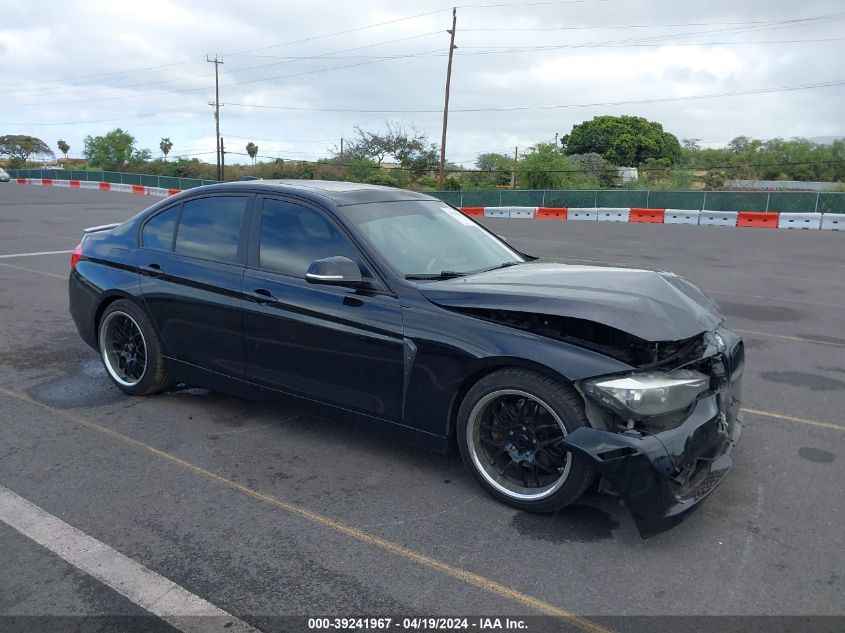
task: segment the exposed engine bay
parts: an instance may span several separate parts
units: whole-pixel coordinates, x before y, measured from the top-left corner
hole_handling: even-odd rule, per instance
[[[577,318],[495,309],[471,308],[451,308],[452,310],[467,314],[595,351],[642,369],[661,367],[672,369],[694,359],[700,358],[708,344],[704,333],[682,341],[650,342],[613,327]]]

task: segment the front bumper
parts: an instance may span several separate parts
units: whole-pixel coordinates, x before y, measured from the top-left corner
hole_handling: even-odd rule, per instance
[[[741,437],[742,426],[739,414],[741,378],[744,362],[741,340],[733,334],[725,362],[730,369],[726,383],[697,401],[684,421],[674,428],[655,433],[632,431],[620,433],[588,427],[579,428],[565,438],[563,443],[572,450],[589,458],[593,466],[611,485],[627,506],[643,538],[658,534],[675,526],[698,507],[723,479],[733,464],[731,452]]]

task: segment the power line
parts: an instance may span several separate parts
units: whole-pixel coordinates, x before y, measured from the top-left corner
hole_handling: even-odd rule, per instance
[[[704,94],[679,97],[662,97],[649,99],[537,106],[493,107],[469,108],[451,108],[449,112],[456,113],[506,112],[519,111],[546,110],[625,105],[683,101],[717,98],[821,88],[845,85],[845,79],[825,82],[730,92]],[[391,114],[431,114],[441,112],[435,109],[366,109],[344,108],[313,108],[293,106],[281,106],[249,104],[226,102],[227,106],[312,112],[332,112]]]
[[[322,54],[290,57],[283,61],[244,67],[236,67],[231,71],[222,71],[221,75],[228,75],[301,61],[312,60],[331,59],[334,54],[366,49],[384,45],[413,40],[439,34],[443,31],[434,31],[426,33],[399,38],[328,52]],[[195,79],[209,78],[214,75],[206,73],[171,79],[143,82],[113,86],[101,86],[96,89],[123,89],[187,81]],[[41,88],[36,92],[36,96],[43,96],[47,94],[55,95],[55,88]],[[391,56],[370,57],[370,59],[386,60],[393,59],[399,59],[408,56],[395,55]],[[33,94],[33,90],[19,90],[8,93],[7,96],[18,94],[28,95]],[[72,88],[81,88],[90,90],[90,87],[80,85]]]
[[[234,82],[227,85],[241,85],[286,79],[307,75],[351,68],[397,59],[402,59],[427,56],[429,52],[399,55],[391,58],[372,60],[368,61],[271,77],[262,77],[244,81]],[[764,22],[761,27],[750,27],[758,30],[789,27],[801,23],[816,22],[822,20],[836,20],[845,18],[845,12],[802,18]],[[662,35],[607,42],[601,44],[632,44],[664,39],[671,37],[692,37],[702,34],[748,30],[745,26],[732,29],[721,29],[676,35]],[[162,96],[175,93],[192,92],[206,89],[206,87],[200,87],[137,95],[114,96],[70,101],[66,103],[83,103],[97,101],[104,101],[151,96]],[[549,49],[560,48],[589,47],[596,47],[600,44],[583,44],[544,47]],[[244,70],[255,69],[275,65],[275,63],[239,69]],[[165,80],[158,82],[150,82],[136,85],[151,85],[157,83],[167,83],[178,80]],[[47,105],[49,102],[31,102],[17,105]],[[424,34],[394,41],[423,37],[430,34]],[[522,50],[542,50],[541,46]],[[519,53],[519,49],[511,47],[510,51]],[[375,45],[366,45],[358,48],[367,48]],[[11,107],[12,104],[0,104],[2,106]],[[492,54],[484,50],[484,54]]]
[[[369,29],[428,16],[450,10],[450,7],[430,11],[410,16],[403,17],[368,25],[343,30],[326,34],[260,47],[226,53],[227,56],[234,56],[296,44],[303,43]]]
[[[427,56],[429,50],[422,53],[416,53],[366,61],[357,63],[299,72],[290,74],[270,77],[264,77],[242,81],[232,82],[224,85],[230,86],[250,84],[292,78],[307,75],[339,70],[399,59]],[[85,103],[99,101],[107,101],[138,98],[152,96],[164,96],[179,93],[193,92],[209,89],[204,86],[193,88],[178,89],[170,91],[130,95],[112,96],[78,100],[65,101],[65,103]],[[30,102],[19,104],[6,104],[0,103],[0,107],[10,107],[18,105],[34,106],[39,105],[52,105],[54,102]],[[171,83],[175,81],[184,81],[175,79],[136,85],[152,85],[158,83]],[[241,71],[275,65],[274,63],[250,68],[242,68]],[[422,35],[425,36],[441,33],[440,31]],[[413,36],[405,39],[410,39],[423,36]],[[195,76],[186,79],[197,78]]]
[[[263,47],[230,52],[224,55],[234,56],[252,52],[323,39],[378,27],[427,16],[450,10],[450,7],[440,9],[372,24],[339,31],[281,43]],[[198,62],[201,60],[191,60],[176,63],[131,69],[105,74],[84,75],[63,79],[62,82],[99,77],[105,77],[133,73],[137,73],[166,68],[170,68]],[[13,85],[18,82],[7,83],[1,85]]]
[[[845,163],[845,159],[833,159],[831,160],[799,161],[790,161],[770,163],[752,163],[732,164],[713,166],[698,166],[640,167],[647,171],[711,171],[719,169],[733,169],[749,167],[757,168],[825,164],[838,164]],[[264,155],[256,155],[260,158],[306,164],[375,169],[383,169],[387,171],[409,171],[413,172],[428,171],[436,171],[438,165],[432,164],[421,169],[392,165],[388,167],[380,164],[371,165],[364,163],[339,162],[325,160],[319,161],[296,159],[287,159],[283,157]],[[488,170],[457,168],[448,168],[444,169],[448,173],[508,173],[514,170],[492,169]],[[585,173],[581,167],[571,169],[553,169],[533,170],[517,169],[516,174],[533,173],[537,171],[544,173]],[[602,171],[616,172],[617,167],[603,167]],[[230,154],[249,156],[244,152],[226,152]]]
[[[227,134],[228,137],[235,138],[240,140],[257,141],[268,143],[277,143],[281,144],[290,143],[295,143],[314,144],[334,142],[337,140],[335,139],[309,140],[294,140],[290,139],[282,140],[274,140],[261,137],[251,136],[253,137],[239,136],[231,134]]]
[[[183,108],[175,110],[167,110],[135,115],[127,115],[119,117],[93,120],[84,120],[43,123],[45,122],[17,123],[4,123],[4,125],[9,126],[27,127],[32,126],[53,126],[68,125],[91,124],[122,121],[130,119],[149,118],[153,118],[163,114],[183,114],[187,113],[186,108],[195,106],[206,105],[205,101],[188,104]]]

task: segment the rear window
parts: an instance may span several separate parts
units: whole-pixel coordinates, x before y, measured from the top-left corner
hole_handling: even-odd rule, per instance
[[[174,232],[179,213],[180,205],[176,205],[156,215],[145,223],[142,234],[142,240],[143,246],[149,249],[164,251],[168,251],[172,250]]]
[[[247,200],[246,196],[217,196],[193,200],[183,203],[181,217],[177,231],[175,246],[175,251],[180,254],[227,263],[237,262],[239,238]]]

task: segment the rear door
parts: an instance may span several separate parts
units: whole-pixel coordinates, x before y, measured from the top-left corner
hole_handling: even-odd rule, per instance
[[[162,338],[168,357],[230,376],[244,377],[243,344],[241,326],[241,290],[243,281],[249,208],[252,196],[222,193],[192,198],[165,209],[146,221],[142,228],[137,264],[139,268],[142,294],[149,313]]]
[[[250,262],[244,277],[244,337],[247,378],[266,386],[311,397],[335,405],[394,421],[401,419],[404,378],[402,316],[398,300],[373,274],[372,268],[333,217],[324,210],[303,201],[278,197],[263,197],[257,201],[250,243]],[[357,262],[372,286],[367,289],[312,284],[305,279],[307,268],[313,260],[340,255]]]

